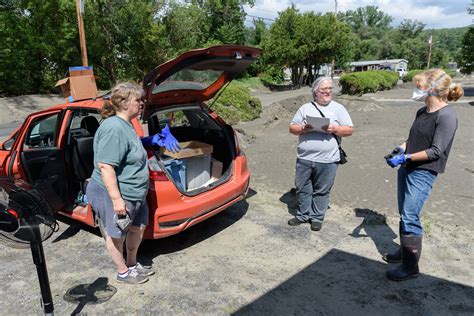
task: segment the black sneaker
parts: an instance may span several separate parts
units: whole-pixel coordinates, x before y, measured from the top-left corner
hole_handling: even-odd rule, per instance
[[[119,275],[117,275],[117,279],[116,277],[117,282],[122,283],[135,284],[139,284],[147,282],[149,279],[148,277],[144,275],[139,273],[136,269],[131,269],[126,277],[122,277]]]
[[[302,221],[301,221],[297,218],[295,217],[288,220],[288,225],[293,226],[297,226],[306,222]]]
[[[317,231],[321,230],[322,224],[322,222],[312,221],[311,224],[311,230],[313,231]]]

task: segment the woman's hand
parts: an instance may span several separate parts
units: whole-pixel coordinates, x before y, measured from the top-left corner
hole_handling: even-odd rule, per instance
[[[330,125],[322,126],[322,130],[326,132],[327,133],[331,133],[332,135],[332,133],[336,134],[338,130],[338,127],[340,127],[336,125],[328,124]]]
[[[126,213],[126,206],[125,202],[121,196],[120,198],[113,200],[112,200],[114,211],[117,215],[125,215]]]
[[[310,124],[304,124],[302,125],[301,126],[301,134],[307,133],[308,132],[314,129],[313,128]]]

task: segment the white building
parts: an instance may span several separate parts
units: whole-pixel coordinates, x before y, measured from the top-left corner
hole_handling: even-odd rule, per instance
[[[408,71],[408,61],[404,59],[387,59],[385,60],[362,61],[354,62],[350,62],[351,70],[354,72],[366,71],[371,70],[381,70],[386,69],[394,71],[401,68]]]

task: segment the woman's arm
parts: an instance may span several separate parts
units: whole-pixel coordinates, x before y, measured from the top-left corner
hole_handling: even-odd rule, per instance
[[[299,124],[291,123],[289,127],[289,132],[294,135],[298,135],[297,136],[308,132],[312,130],[312,126],[308,124],[299,125],[301,124]]]
[[[111,165],[103,163],[98,163],[98,165],[101,175],[103,181],[107,191],[112,201],[114,210],[118,215],[126,215],[126,206],[125,202],[122,197],[119,189],[116,175],[115,168]]]

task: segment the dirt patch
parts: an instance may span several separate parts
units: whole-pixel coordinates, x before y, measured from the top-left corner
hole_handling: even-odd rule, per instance
[[[15,122],[19,122],[23,121],[28,114],[45,109],[54,105],[66,102],[63,98],[56,95],[25,95],[27,96],[22,96],[7,98],[0,98],[0,124]]]

